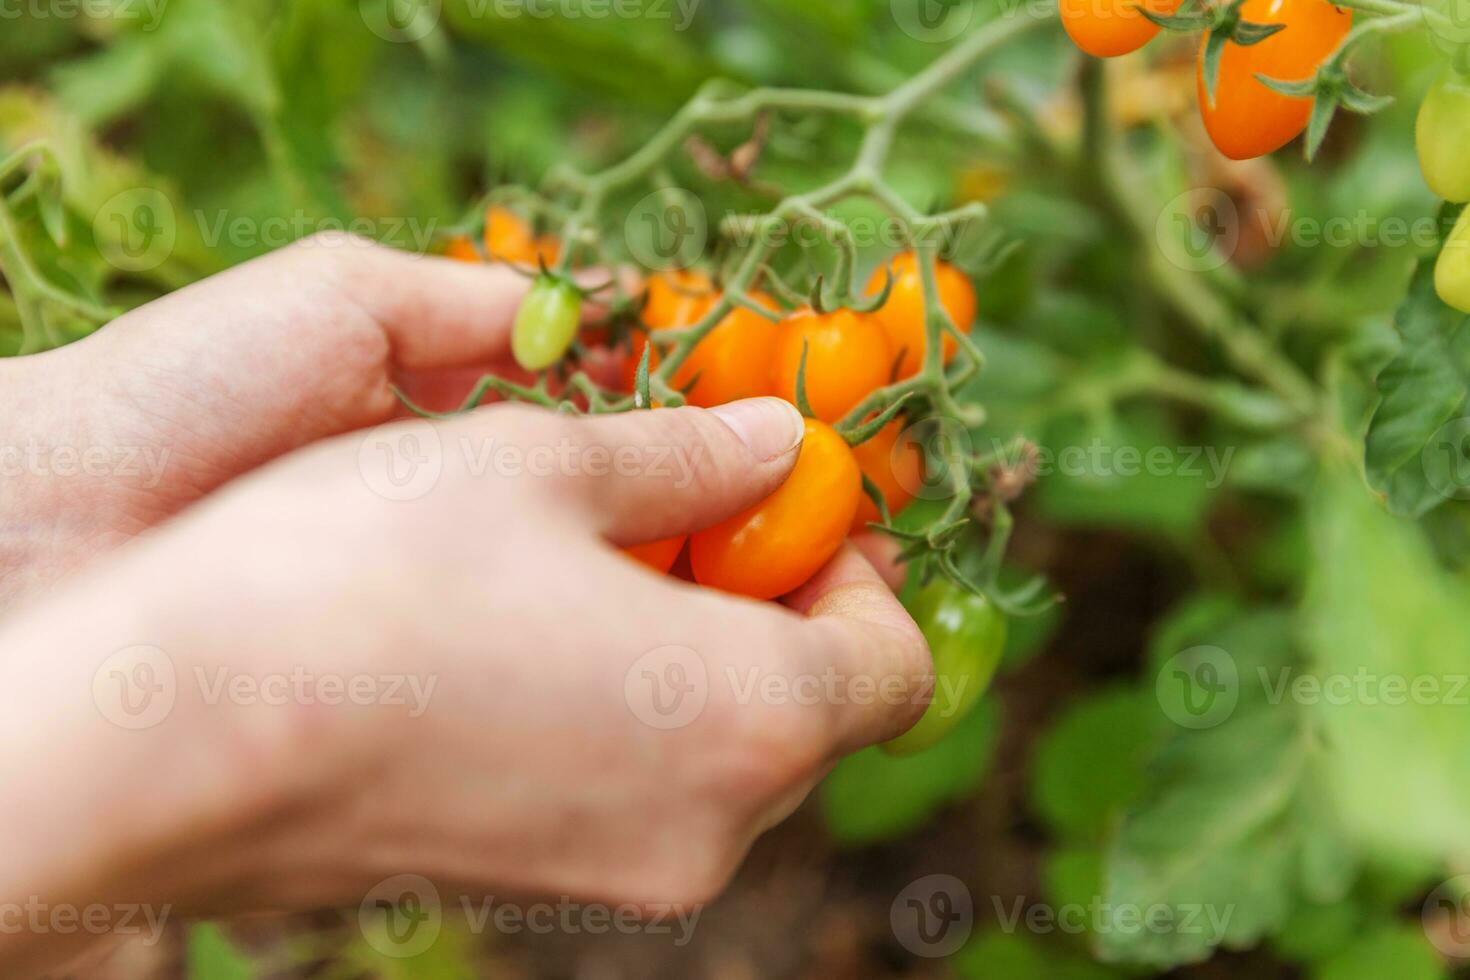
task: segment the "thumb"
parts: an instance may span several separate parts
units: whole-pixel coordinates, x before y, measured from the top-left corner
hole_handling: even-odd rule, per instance
[[[794,407],[778,398],[754,398],[707,409],[685,407],[570,420],[568,436],[589,464],[571,478],[573,496],[598,533],[619,546],[643,543],[707,528],[762,500],[780,486],[794,466],[805,431],[804,420]],[[597,457],[611,462],[595,469],[590,464]]]

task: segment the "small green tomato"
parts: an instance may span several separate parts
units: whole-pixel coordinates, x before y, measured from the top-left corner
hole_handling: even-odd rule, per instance
[[[556,363],[565,355],[576,335],[580,321],[582,294],[575,285],[556,276],[543,275],[536,280],[517,313],[512,332],[512,352],[517,363],[528,371],[542,371]]]

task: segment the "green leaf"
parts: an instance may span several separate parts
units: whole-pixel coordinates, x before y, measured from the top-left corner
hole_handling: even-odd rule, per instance
[[[1366,441],[1366,470],[1371,486],[1387,496],[1388,507],[1396,514],[1418,517],[1437,506],[1460,488],[1456,478],[1465,464],[1454,455],[1453,428],[1445,423],[1464,413],[1470,378],[1470,317],[1456,312],[1439,300],[1434,287],[1434,259],[1427,259],[1419,264],[1406,298],[1394,320],[1402,344],[1397,354],[1378,375],[1377,386],[1381,399],[1371,421]]]
[[[982,700],[951,734],[933,747],[909,756],[892,756],[877,748],[866,749],[842,761],[827,778],[821,789],[822,806],[831,834],[841,843],[853,845],[895,838],[925,824],[939,808],[974,791],[989,770],[999,731],[1000,712],[995,696]]]
[[[1272,942],[1273,949],[1286,958],[1298,962],[1309,962],[1330,957],[1347,945],[1360,930],[1364,914],[1357,901],[1345,900],[1325,904],[1303,903],[1295,909]]]
[[[1216,947],[1246,949],[1280,927],[1308,885],[1301,869],[1306,842],[1327,830],[1306,820],[1297,806],[1299,795],[1310,792],[1306,776],[1313,749],[1300,712],[1288,705],[1240,710],[1218,727],[1179,735],[1157,757],[1147,798],[1129,814],[1108,855],[1104,901],[1119,919],[1098,934],[1098,947],[1105,959],[1165,968],[1206,959]],[[1177,928],[1126,929],[1123,916],[1156,907],[1168,909]]]
[[[1311,972],[1312,980],[1443,980],[1449,976],[1448,971],[1425,937],[1423,929],[1419,925],[1393,924],[1357,937]]]
[[[1320,676],[1365,679],[1348,688],[1352,696],[1320,700],[1315,711],[1333,751],[1327,776],[1342,820],[1353,833],[1380,852],[1436,860],[1470,851],[1470,713],[1464,704],[1470,635],[1465,629],[1465,610],[1470,607],[1470,583],[1439,568],[1416,526],[1385,513],[1353,478],[1341,476],[1325,481],[1311,508],[1315,562],[1305,602],[1306,634]]]
[[[254,966],[228,939],[216,924],[200,923],[190,927],[187,944],[187,974],[190,980],[250,980],[257,975]]]
[[[1098,842],[1118,818],[1123,808],[1134,801],[1145,788],[1144,764],[1158,737],[1161,719],[1151,691],[1116,689],[1099,693],[1068,710],[1040,740],[1032,763],[1030,793],[1033,806],[1056,835],[1067,841]]]

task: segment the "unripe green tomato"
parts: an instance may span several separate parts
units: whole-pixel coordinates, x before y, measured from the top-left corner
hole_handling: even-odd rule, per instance
[[[1470,201],[1470,80],[1453,72],[1447,72],[1432,87],[1420,109],[1416,130],[1416,141],[1420,163],[1426,182],[1435,193],[1448,201],[1461,203]]]
[[[542,275],[535,283],[521,305],[513,325],[512,352],[517,363],[528,371],[541,371],[556,363],[565,355],[577,333],[580,321],[582,299],[580,291],[571,283],[553,276]]]
[[[1470,313],[1470,206],[1461,215],[1445,245],[1436,265],[1435,283],[1438,294],[1445,303],[1461,312]]]
[[[941,578],[920,591],[910,604],[910,610],[928,641],[934,661],[935,687],[932,702],[916,726],[883,746],[889,753],[902,755],[918,752],[937,743],[960,723],[987,690],[1004,650],[1007,628],[1006,618],[986,597],[973,595]]]

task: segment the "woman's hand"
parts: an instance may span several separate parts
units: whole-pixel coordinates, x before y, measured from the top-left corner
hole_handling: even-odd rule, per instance
[[[0,610],[254,468],[312,441],[386,421],[399,412],[389,384],[396,381],[426,403],[447,408],[483,371],[511,372],[508,332],[528,281],[507,266],[478,266],[396,252],[348,235],[330,234],[312,238],[141,307],[77,344],[42,355],[0,362]]]
[[[0,880],[12,895],[38,894],[53,902],[143,901],[198,913],[358,903],[380,881],[402,873],[425,875],[446,892],[500,889],[644,903],[698,903],[720,890],[755,836],[790,812],[837,757],[902,732],[921,715],[932,672],[922,635],[868,562],[850,547],[783,608],[714,593],[643,569],[615,549],[707,527],[769,494],[791,469],[802,432],[799,416],[783,402],[760,398],[709,411],[685,408],[580,420],[504,405],[444,423],[408,421],[318,444],[238,481],[85,574],[0,634],[0,782],[27,805],[0,814]],[[0,960],[48,956],[47,937],[0,936]],[[398,355],[419,366],[436,358],[404,346]],[[337,397],[339,406],[371,394],[387,393],[356,388]],[[282,447],[262,442],[248,454],[255,460]],[[390,363],[385,344],[369,360]]]

